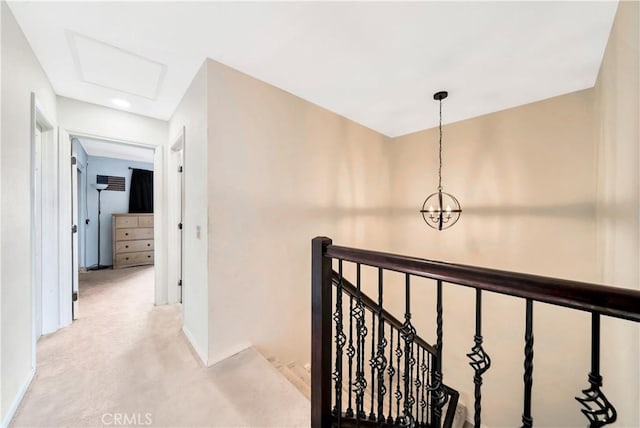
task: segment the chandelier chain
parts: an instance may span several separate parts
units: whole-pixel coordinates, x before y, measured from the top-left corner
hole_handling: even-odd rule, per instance
[[[439,178],[438,185],[438,192],[442,191],[442,141],[443,137],[442,126],[442,98],[439,101],[439,165],[438,180]]]

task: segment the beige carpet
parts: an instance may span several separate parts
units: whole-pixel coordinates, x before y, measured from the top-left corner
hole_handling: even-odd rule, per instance
[[[81,275],[78,318],[71,326],[41,338],[38,343],[36,376],[13,421],[13,427],[179,426],[309,426],[309,402],[252,348],[210,368],[205,368],[197,361],[181,331],[180,311],[177,306],[153,306],[153,268],[146,267],[85,273]]]

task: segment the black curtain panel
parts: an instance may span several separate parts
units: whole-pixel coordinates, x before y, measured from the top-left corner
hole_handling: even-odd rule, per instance
[[[153,213],[153,171],[138,169],[134,168],[132,171],[130,192],[129,209],[129,213]]]

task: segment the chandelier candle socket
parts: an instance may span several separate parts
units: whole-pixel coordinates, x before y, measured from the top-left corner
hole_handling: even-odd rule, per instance
[[[439,102],[439,157],[438,186],[437,191],[426,198],[423,204],[421,211],[424,221],[430,226],[439,230],[444,230],[454,225],[459,219],[462,211],[458,200],[452,195],[443,191],[442,184],[442,138],[443,134],[442,129],[442,102],[449,94],[445,91],[441,91],[434,94],[433,99]]]

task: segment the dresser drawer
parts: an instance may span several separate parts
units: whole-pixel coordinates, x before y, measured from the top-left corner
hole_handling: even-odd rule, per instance
[[[118,241],[114,244],[116,245],[115,250],[116,254],[133,252],[142,251],[149,251],[154,249],[154,240],[137,240],[135,241]]]
[[[132,229],[124,228],[122,229],[116,229],[115,234],[115,241],[138,240],[148,240],[153,239],[154,235],[154,228],[144,228]]]
[[[136,216],[119,216],[115,217],[115,227],[118,228],[134,228],[139,226],[138,217]]]
[[[153,228],[154,226],[154,216],[152,215],[142,215],[138,217],[138,226],[141,227],[146,227]]]
[[[154,251],[146,251],[142,252],[138,252],[117,254],[115,263],[122,266],[127,265],[133,265],[152,264],[154,260]]]

